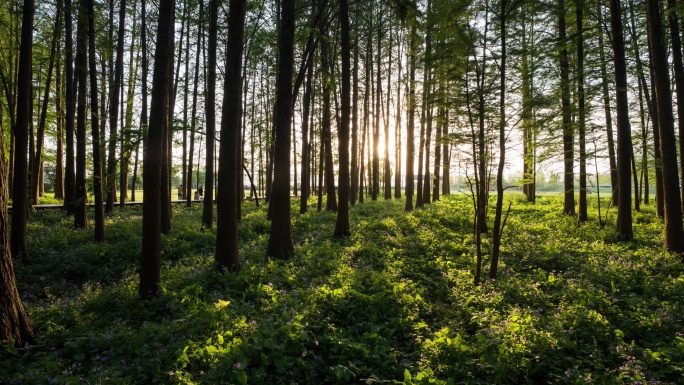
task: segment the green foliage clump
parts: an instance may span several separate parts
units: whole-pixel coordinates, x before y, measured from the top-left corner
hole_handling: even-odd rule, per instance
[[[678,257],[662,252],[662,224],[648,206],[635,215],[635,241],[625,243],[615,242],[613,225],[599,226],[595,218],[584,226],[563,214],[559,198],[542,195],[535,206],[512,194],[505,196],[514,203],[504,234],[499,279],[473,287],[475,256],[471,202],[464,196],[450,196],[417,212],[404,213],[402,201],[369,202],[351,207],[352,238],[333,241],[335,212],[293,214],[294,257],[286,261],[268,259],[264,254],[270,228],[264,209],[245,203],[239,231],[242,262],[239,274],[217,272],[212,259],[216,233],[200,226],[201,207],[174,207],[173,231],[163,238],[162,297],[150,302],[137,298],[137,274],[141,237],[141,209],[115,210],[107,216],[107,242],[93,244],[91,230],[72,230],[71,221],[58,210],[32,213],[29,225],[30,265],[16,264],[20,292],[38,333],[38,344],[22,349],[0,347],[0,383],[115,384],[265,384],[281,383],[528,384],[548,383],[659,384],[679,383],[684,375],[684,303],[684,267]],[[491,245],[484,239],[485,263]]]

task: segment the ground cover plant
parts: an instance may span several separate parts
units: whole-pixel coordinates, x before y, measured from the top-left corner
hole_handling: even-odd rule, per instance
[[[91,230],[72,231],[72,221],[60,211],[33,212],[28,226],[31,264],[16,263],[18,287],[38,335],[38,344],[20,350],[4,344],[0,353],[0,384],[176,384],[364,383],[447,384],[537,384],[541,383],[658,384],[680,383],[684,375],[684,268],[679,257],[662,252],[662,224],[648,205],[635,215],[635,241],[618,243],[612,223],[599,228],[594,207],[588,223],[579,226],[575,219],[561,214],[562,200],[557,196],[541,196],[535,204],[524,202],[523,195],[509,194],[505,198],[513,202],[504,235],[499,279],[473,286],[475,257],[471,201],[465,195],[450,196],[413,213],[404,213],[402,201],[365,202],[350,209],[352,238],[342,241],[332,240],[335,212],[293,214],[294,257],[284,262],[265,257],[269,225],[264,208],[246,202],[239,232],[243,267],[238,274],[217,272],[213,265],[214,232],[200,227],[201,207],[174,207],[173,231],[163,238],[162,297],[153,301],[141,301],[137,294],[137,273],[141,236],[141,212],[139,206],[114,211],[107,216],[107,242],[93,244]]]

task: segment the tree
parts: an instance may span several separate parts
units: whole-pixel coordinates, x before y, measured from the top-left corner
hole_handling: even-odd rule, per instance
[[[499,115],[499,162],[497,170],[496,187],[497,185],[497,195],[493,233],[492,252],[492,257],[489,275],[489,279],[494,279],[497,275],[500,252],[501,239],[503,231],[502,215],[503,197],[504,190],[503,185],[503,170],[505,165],[506,153],[506,108],[505,104],[506,88],[506,61],[507,57],[506,34],[506,22],[507,4],[506,0],[502,0],[500,6],[499,14],[500,18],[500,25],[501,53],[500,64]]]
[[[667,251],[680,254],[684,254],[684,230],[682,220],[681,198],[679,194],[679,177],[677,171],[677,160],[673,113],[672,108],[672,97],[670,85],[670,73],[668,67],[667,47],[663,29],[662,13],[658,0],[646,0],[648,35],[650,44],[655,86],[659,124],[660,142],[660,151],[662,159],[662,174],[664,209],[664,246]]]
[[[578,121],[580,177],[579,206],[578,221],[582,223],[587,221],[587,194],[586,145],[586,122],[584,80],[584,47],[583,24],[583,0],[576,0],[575,9],[576,7],[577,43],[577,101],[578,105],[577,109]]]
[[[147,142],[143,166],[145,177],[145,182],[143,186],[145,197],[143,204],[143,227],[139,292],[139,296],[144,299],[150,299],[159,295],[160,285],[161,250],[161,203],[160,190],[167,187],[162,185],[161,173],[162,163],[162,150],[169,99],[170,87],[172,75],[168,62],[169,52],[173,52],[173,23],[175,7],[175,0],[160,0],[157,33],[157,42],[155,54],[151,108]]]
[[[86,206],[87,202],[86,181],[86,131],[87,107],[86,103],[87,83],[87,5],[86,0],[80,0],[78,14],[75,75],[78,83],[77,91],[76,132],[76,176],[74,192],[74,227],[77,229],[83,229],[87,227],[87,213]],[[93,105],[93,109],[98,108]]]
[[[31,122],[31,107],[32,99],[30,91],[31,87],[33,46],[33,23],[35,11],[35,5],[34,0],[24,0],[21,33],[21,39],[17,80],[16,121],[13,129],[15,137],[15,146],[13,190],[13,206],[10,244],[13,258],[22,258],[26,263],[29,259],[26,234],[28,207],[27,183],[28,181],[27,168],[28,135]],[[5,259],[4,252],[1,258]]]
[[[20,347],[27,343],[32,343],[35,339],[34,333],[26,312],[21,301],[17,288],[12,257],[10,250],[8,216],[7,208],[8,198],[8,175],[4,149],[3,136],[0,134],[0,275],[3,279],[0,279],[0,340],[12,342],[14,346]],[[32,0],[25,0],[25,10],[27,10],[26,6],[31,7]]]
[[[114,67],[114,80],[110,87],[109,106],[109,124],[110,132],[107,163],[106,178],[107,183],[106,188],[106,212],[111,212],[114,206],[116,191],[116,172],[117,160],[116,155],[117,131],[117,127],[119,104],[119,96],[123,81],[124,31],[126,11],[126,0],[119,0],[120,4],[119,15],[119,23],[117,37],[117,42],[116,59]],[[94,38],[94,31],[92,35]]]
[[[65,17],[65,61],[64,65],[65,69],[65,140],[66,143],[64,184],[65,188],[64,202],[64,206],[68,215],[73,214],[74,208],[75,183],[74,154],[74,125],[76,101],[75,92],[75,82],[73,64],[73,46],[72,0],[65,0],[65,7],[64,11]]]
[[[334,236],[340,238],[350,236],[349,213],[349,192],[350,188],[349,167],[349,141],[350,109],[351,105],[350,94],[351,61],[350,54],[350,34],[348,4],[348,0],[340,0],[340,8],[339,15],[341,31],[342,76],[341,99],[341,125],[338,130],[339,150],[339,195],[340,199]]]
[[[566,9],[564,0],[558,0],[558,13],[559,17],[558,22],[559,33],[558,37],[560,48],[560,77],[562,118],[564,165],[564,213],[567,215],[575,215],[574,186],[574,173],[573,169],[574,159],[574,134],[571,119],[570,88],[569,71],[569,64],[567,48],[566,21]]]
[[[97,109],[92,107],[91,112],[91,126],[93,149],[93,184],[95,204],[94,208],[95,214],[95,226],[94,241],[99,242],[104,241],[105,237],[104,212],[102,190],[102,168],[100,152],[101,151]],[[98,90],[95,47],[95,23],[94,0],[87,0],[88,4],[88,25],[89,59],[90,88],[91,106],[98,106]]]
[[[278,32],[278,68],[276,82],[276,95],[274,124],[275,141],[273,162],[274,166],[274,175],[269,206],[269,210],[271,214],[271,228],[267,250],[267,255],[282,259],[289,258],[294,251],[291,232],[289,192],[290,142],[290,126],[292,110],[292,78],[294,59],[295,5],[295,0],[282,0],[281,5],[280,25]]]
[[[415,98],[415,82],[416,60],[416,54],[418,43],[415,22],[411,26],[409,37],[409,89],[407,101],[408,105],[407,120],[407,136],[406,140],[407,144],[406,157],[406,179],[405,192],[406,198],[405,211],[413,211],[414,175],[414,158],[415,154],[414,145],[414,136]]]
[[[631,206],[631,192],[630,157],[632,152],[631,133],[629,118],[629,109],[627,95],[627,78],[622,18],[619,0],[611,0],[610,4],[611,24],[614,60],[616,93],[617,135],[617,146],[618,190],[618,233],[623,240],[629,240],[633,238]]]
[[[216,83],[216,65],[217,61],[216,57],[218,28],[218,11],[221,0],[211,0],[210,5],[210,19],[208,43],[207,83],[206,116],[206,143],[205,182],[204,186],[205,192],[202,221],[203,225],[210,229],[213,225],[214,165],[215,117],[215,105],[216,101],[215,97]]]
[[[241,199],[233,185],[237,180],[241,166],[241,158],[239,148],[239,135],[241,127],[240,111],[242,102],[241,98],[242,94],[241,89],[242,82],[241,75],[241,68],[243,52],[244,28],[246,8],[246,0],[231,0],[228,27],[227,61],[224,88],[224,95],[233,95],[229,98],[225,97],[223,102],[221,128],[221,144],[220,144],[218,189],[220,193],[217,200],[217,230],[215,260],[217,265],[221,270],[226,269],[236,272],[240,269],[239,258],[238,219],[238,200]]]

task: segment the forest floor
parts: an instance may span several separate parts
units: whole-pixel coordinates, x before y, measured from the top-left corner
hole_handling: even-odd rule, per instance
[[[608,226],[599,228],[595,206],[590,209],[590,223],[579,226],[575,219],[562,215],[562,201],[556,196],[541,196],[535,205],[525,202],[520,194],[505,195],[513,204],[504,234],[499,279],[473,286],[475,263],[471,200],[463,195],[452,196],[411,213],[404,213],[404,201],[370,201],[351,207],[351,238],[341,242],[332,239],[336,213],[311,211],[300,216],[293,198],[293,236],[297,253],[286,262],[264,256],[270,227],[263,205],[256,209],[253,202],[245,202],[240,231],[241,272],[220,274],[213,266],[214,232],[200,227],[201,205],[173,207],[173,231],[163,238],[162,297],[153,301],[140,301],[137,291],[141,236],[141,208],[132,207],[107,214],[107,242],[92,243],[92,230],[75,231],[61,210],[34,212],[28,222],[30,265],[15,261],[19,290],[39,338],[35,345],[21,349],[0,345],[0,384],[266,384],[389,383],[542,384],[546,383],[653,384],[681,384],[684,376],[684,265],[679,257],[662,252],[662,224],[649,205],[634,215],[634,242],[617,242],[614,230],[615,209],[610,209]],[[484,240],[485,255],[490,253],[489,235]],[[490,260],[485,256],[484,277]]]

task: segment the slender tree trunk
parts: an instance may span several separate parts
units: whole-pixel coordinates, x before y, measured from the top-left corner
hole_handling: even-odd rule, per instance
[[[147,141],[145,148],[144,167],[145,178],[144,187],[142,250],[141,257],[139,296],[144,299],[150,299],[159,295],[160,287],[161,245],[161,189],[166,187],[163,183],[161,174],[164,139],[163,131],[167,122],[169,97],[172,76],[171,68],[168,64],[169,54],[173,52],[174,33],[173,29],[175,4],[175,0],[160,0],[153,79],[152,99]]]
[[[119,203],[121,208],[124,208],[125,200],[129,198],[127,194],[130,160],[133,147],[131,141],[133,114],[133,107],[139,62],[136,59],[136,48],[134,43],[130,48],[129,65],[129,71],[128,88],[126,96],[126,101],[125,122],[123,126],[121,149],[120,180],[119,184],[120,186]],[[134,1],[133,23],[131,35],[131,41],[135,42],[137,37],[137,23],[136,2]]]
[[[56,84],[55,103],[57,119],[56,123],[57,131],[56,166],[54,190],[54,195],[55,199],[64,200],[64,122],[65,124],[63,105],[63,86],[62,88],[63,75],[61,69],[61,38],[57,46],[57,55],[58,59],[56,62]],[[57,7],[63,13],[63,7],[62,0],[58,0]],[[60,33],[62,33],[62,26],[60,26]]]
[[[27,239],[26,234],[28,205],[27,184],[28,180],[27,169],[27,158],[28,136],[31,119],[31,89],[33,42],[33,25],[35,10],[34,0],[24,0],[23,7],[19,64],[17,79],[16,122],[13,128],[15,136],[14,174],[13,185],[13,204],[10,245],[12,257],[28,262],[29,258],[27,247]],[[9,334],[6,327],[2,326],[2,339],[15,336],[29,340],[32,339],[33,334],[26,317],[18,314],[16,319],[11,320],[7,323],[3,322],[2,325],[12,325]],[[6,277],[4,272],[11,267],[7,263],[6,238],[7,231],[6,202],[3,198],[4,202],[0,202],[0,209],[3,213],[0,223],[3,228],[2,246],[3,280],[11,286],[14,281],[11,276]],[[10,286],[7,293],[16,300],[18,296],[13,295]],[[4,182],[0,188],[4,197]],[[1,297],[4,302],[6,294]],[[4,305],[1,309],[7,309]],[[2,294],[5,294],[4,287]]]
[[[50,56],[47,77],[45,81],[45,85],[44,94],[37,134],[36,135],[36,143],[33,163],[34,165],[34,171],[31,176],[32,177],[31,186],[32,187],[31,194],[33,204],[40,204],[41,182],[42,169],[40,166],[43,160],[43,147],[50,89],[55,63],[55,58],[56,48],[60,31],[61,17],[58,6],[58,10],[55,19],[55,24],[50,51]],[[60,91],[57,89],[57,93]]]
[[[381,107],[380,109],[382,89],[381,76],[382,71],[381,68],[382,58],[381,54],[382,42],[382,15],[380,9],[378,9],[378,25],[377,23],[378,36],[376,54],[376,63],[377,68],[375,72],[376,81],[374,97],[375,97],[375,106],[373,110],[373,143],[372,166],[372,184],[371,197],[372,201],[376,201],[379,193],[379,159],[380,123]],[[370,27],[372,31],[374,26]]]
[[[91,126],[93,153],[93,185],[95,204],[94,208],[95,218],[94,238],[95,242],[103,242],[105,238],[104,214],[102,188],[102,165],[100,162],[100,135],[98,123],[97,109],[91,109]],[[88,0],[88,28],[89,58],[90,90],[90,106],[98,106],[98,91],[95,44],[95,25],[94,0]]]
[[[586,222],[588,218],[587,209],[587,178],[586,161],[587,157],[586,152],[586,122],[584,80],[584,48],[583,25],[583,9],[584,5],[583,0],[576,0],[575,9],[576,7],[577,43],[577,90],[578,108],[577,112],[578,116],[579,151],[580,175],[579,208],[578,219],[580,223]]]
[[[110,134],[108,148],[109,153],[107,165],[106,178],[107,183],[106,188],[107,194],[105,212],[111,212],[116,198],[116,176],[117,160],[116,156],[117,130],[118,111],[120,102],[119,97],[119,92],[123,83],[123,67],[124,45],[126,6],[126,0],[119,0],[120,5],[119,14],[119,23],[117,35],[117,47],[116,58],[114,68],[114,80],[111,86],[109,100],[110,104],[109,109],[109,122]]]
[[[402,114],[401,116],[402,108],[401,98],[402,72],[402,51],[401,49],[402,45],[401,34],[398,38],[398,50],[397,57],[398,73],[397,82],[396,105],[397,106],[395,120],[395,190],[394,195],[395,199],[401,199],[401,169],[402,171],[401,162],[401,137],[402,133],[401,126]]]
[[[332,90],[331,75],[327,76],[323,75],[323,85],[322,138],[325,148],[325,171],[326,201],[326,210],[333,211],[337,211],[337,202],[335,188],[333,156],[332,151],[331,116],[331,111],[330,94]],[[321,65],[324,70],[330,74],[332,66],[329,62],[329,43],[326,36],[327,32],[323,29],[326,27],[322,24],[318,27],[323,37],[321,43]]]
[[[444,118],[445,122],[442,128],[442,170],[443,179],[442,188],[442,195],[446,195],[450,194],[450,160],[449,151],[448,126],[448,109],[446,109]]]
[[[613,43],[614,63],[616,82],[616,104],[618,145],[617,150],[618,182],[618,232],[623,240],[633,239],[631,205],[631,190],[630,157],[632,147],[627,94],[627,78],[622,20],[619,0],[611,0],[610,4],[612,39]]]
[[[216,90],[216,75],[217,59],[216,55],[217,49],[218,22],[219,0],[211,0],[210,7],[210,19],[208,43],[207,83],[206,114],[206,144],[205,183],[204,187],[205,193],[202,222],[205,227],[210,228],[213,226],[214,174],[214,166],[215,130],[216,124],[215,120]]]
[[[199,17],[200,23],[198,29],[198,37],[197,41],[196,52],[193,87],[193,95],[190,130],[190,140],[188,162],[185,179],[183,183],[184,193],[184,197],[186,201],[186,207],[191,207],[193,197],[192,191],[193,169],[194,153],[196,129],[197,108],[199,77],[199,70],[202,63],[201,56],[201,43],[203,36],[204,4],[202,0],[200,3],[200,13]],[[207,126],[209,122],[208,110],[212,109],[207,102]],[[210,206],[213,206],[212,199],[209,197]],[[212,121],[215,121],[215,115],[212,115]],[[215,86],[215,71],[214,73],[214,88]],[[205,200],[209,193],[206,193]],[[188,42],[188,52],[189,50],[189,40]],[[199,166],[197,171],[199,174]],[[196,187],[199,189],[199,185]]]
[[[352,129],[351,138],[351,176],[350,199],[351,205],[355,205],[357,198],[359,186],[359,179],[358,138],[358,107],[359,85],[358,73],[359,71],[359,44],[357,23],[355,23],[355,38],[353,56],[354,68],[352,74],[352,98],[351,125]]]
[[[305,214],[308,210],[309,186],[309,181],[310,159],[309,154],[310,140],[308,135],[309,133],[309,122],[311,106],[313,67],[313,52],[308,58],[305,88],[302,103],[303,103],[302,124],[302,148],[301,171],[301,189],[300,210],[300,214]],[[312,9],[312,16],[315,11]]]
[[[86,0],[80,0],[79,4],[77,33],[76,76],[78,79],[77,120],[76,131],[76,171],[75,194],[74,199],[75,203],[74,220],[74,227],[78,229],[87,227],[87,216],[86,205],[87,201],[86,184],[86,130],[87,108],[86,104],[87,76],[87,27]]]
[[[604,32],[602,27],[598,32],[599,50],[599,57],[602,88],[602,92],[607,138],[607,142],[609,154],[609,158],[611,185],[612,195],[611,193],[611,204],[617,207],[618,193],[618,175],[613,129],[612,117],[610,104],[609,83],[607,72],[607,62],[605,57],[604,44]],[[599,24],[603,24],[601,15],[603,15],[599,8],[598,13],[600,16]]]
[[[430,182],[431,178],[430,169],[430,152],[433,120],[432,70],[432,30],[431,26],[432,15],[431,0],[427,1],[427,11],[426,36],[425,40],[426,44],[425,53],[425,66],[424,71],[426,80],[423,85],[424,89],[424,103],[425,124],[426,128],[425,135],[424,149],[425,155],[421,158],[424,162],[423,188],[422,198],[423,204],[428,204],[431,202],[430,191]],[[420,188],[420,180],[419,182],[419,190]]]
[[[409,42],[409,88],[407,104],[407,132],[406,171],[405,194],[406,198],[405,211],[413,211],[414,176],[414,134],[415,98],[415,77],[417,48],[418,44],[418,40],[415,24],[413,24],[410,31]]]
[[[271,208],[271,230],[267,250],[267,255],[279,258],[289,258],[294,251],[291,232],[289,192],[290,143],[289,138],[289,125],[291,120],[292,78],[294,59],[295,5],[295,0],[282,0],[281,7],[281,21],[278,33],[278,66],[276,90],[275,119],[274,131],[276,140],[274,152],[274,177],[270,204]]]
[[[558,23],[559,33],[560,55],[560,74],[562,110],[564,162],[564,213],[567,215],[575,215],[574,187],[574,172],[573,168],[574,160],[574,132],[571,120],[570,87],[566,29],[566,8],[564,0],[558,0],[558,9],[559,19]]]
[[[387,54],[389,58],[388,69],[386,95],[386,111],[384,125],[384,169],[383,173],[384,177],[384,199],[388,200],[392,200],[392,191],[391,187],[392,179],[389,152],[389,130],[390,108],[391,85],[392,61],[393,31],[392,27],[390,26],[389,46]]]
[[[505,100],[506,88],[506,61],[507,57],[506,34],[506,0],[502,0],[500,11],[500,24],[501,46],[500,69],[499,111],[500,115],[499,126],[499,161],[496,180],[497,188],[497,197],[495,213],[492,248],[492,257],[489,274],[489,279],[494,279],[497,277],[501,240],[503,229],[502,218],[503,196],[504,192],[503,183],[503,172],[505,164],[505,160],[506,148],[505,144],[506,138]],[[579,18],[581,21],[581,14],[579,14]],[[582,23],[578,21],[578,26]],[[579,28],[580,34],[581,36],[581,28]]]
[[[440,172],[441,152],[442,130],[442,125],[446,124],[445,117],[446,109],[443,105],[445,97],[442,87],[440,84],[440,90],[441,104],[438,110],[438,121],[435,134],[435,151],[434,172],[433,170],[434,178],[432,188],[433,189],[432,196],[432,201],[435,202],[440,200]]]
[[[338,130],[339,150],[339,191],[340,199],[334,235],[336,237],[341,238],[350,236],[349,211],[349,191],[350,187],[349,170],[349,136],[350,114],[350,79],[351,75],[350,52],[350,33],[348,7],[348,0],[341,0],[339,14],[341,30],[342,80],[341,93],[341,124]]]
[[[667,46],[663,29],[662,11],[657,1],[647,0],[646,3],[648,34],[651,50],[651,56],[653,63],[654,82],[656,87],[656,95],[659,124],[660,140],[660,147],[662,159],[662,164],[664,212],[664,247],[668,252],[680,254],[684,253],[684,232],[682,218],[681,198],[679,194],[679,177],[677,171],[677,161],[672,98],[667,53]]]
[[[230,16],[228,28],[227,58],[224,91],[224,95],[234,95],[230,98],[224,98],[221,120],[221,131],[219,180],[217,203],[217,230],[215,262],[220,270],[228,269],[234,272],[240,271],[238,228],[238,201],[237,190],[230,185],[237,179],[241,163],[239,147],[241,123],[240,110],[242,102],[241,97],[241,68],[243,52],[244,28],[246,9],[246,0],[230,0]]]

